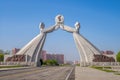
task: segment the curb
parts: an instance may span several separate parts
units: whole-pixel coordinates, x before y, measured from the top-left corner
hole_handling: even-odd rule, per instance
[[[6,68],[0,69],[0,72],[3,71],[15,70],[18,70],[31,68],[32,67],[20,67],[18,68]]]

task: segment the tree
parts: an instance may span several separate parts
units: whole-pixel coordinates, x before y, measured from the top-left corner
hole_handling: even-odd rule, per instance
[[[6,54],[10,54],[10,51],[9,50],[3,51],[1,48],[0,51],[0,62],[3,61],[4,61],[4,55]]]
[[[0,53],[0,62],[3,61],[4,61],[4,54]]]
[[[51,65],[49,66],[59,65],[56,60],[47,60],[42,63],[45,65]]]
[[[55,65],[59,65],[57,61],[56,60],[52,60],[53,64]]]
[[[0,48],[0,53],[4,54],[3,53],[5,52],[1,49]]]
[[[117,61],[120,62],[120,50],[116,56]]]
[[[9,56],[10,52],[9,50],[5,50],[7,51],[3,51],[5,52],[3,53],[7,55],[8,54]]]

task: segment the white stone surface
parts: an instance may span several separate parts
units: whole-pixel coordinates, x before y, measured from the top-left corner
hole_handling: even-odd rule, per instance
[[[44,23],[40,23],[39,27],[40,29],[40,34],[39,34],[34,38],[26,45],[16,54],[20,55],[18,54],[24,54],[28,56],[27,59],[28,62],[34,62],[38,63],[39,66],[40,64],[39,65],[40,61],[40,54],[42,50],[42,48],[44,44],[46,37],[47,33],[53,32],[54,31],[58,29],[59,28],[63,29],[64,30],[73,34],[73,37],[75,41],[80,57],[80,61],[83,62],[92,62],[93,58],[93,55],[96,54],[100,54],[100,51],[92,44],[80,34],[79,33],[80,23],[78,22],[75,23],[75,28],[70,27],[66,25],[64,25],[64,17],[61,15],[57,15],[55,19],[55,23],[56,21],[55,25],[52,26],[48,28],[45,28],[45,24]]]

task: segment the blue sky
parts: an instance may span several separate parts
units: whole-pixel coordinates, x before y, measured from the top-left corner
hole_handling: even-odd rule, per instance
[[[46,26],[46,28],[49,27],[55,23],[54,19],[57,14],[61,14],[64,16],[65,20],[65,24],[74,27],[75,22],[78,21],[81,23],[80,33],[84,36],[97,47],[101,50],[111,50],[115,52],[115,53],[119,51],[120,51],[120,0],[0,0],[0,49],[6,50],[10,50],[15,47],[17,48],[21,48],[22,47],[26,44],[39,33],[39,29],[38,27],[40,22],[44,22]],[[78,60],[79,58],[78,52],[75,45],[73,38],[71,33],[66,32],[59,29],[59,30],[56,31],[47,35],[47,38],[44,47],[48,52],[53,53],[64,53],[66,57],[64,57],[68,60]]]

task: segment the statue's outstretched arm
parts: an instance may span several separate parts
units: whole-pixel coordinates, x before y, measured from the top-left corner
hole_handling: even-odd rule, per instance
[[[66,25],[61,25],[60,28],[68,32],[72,32],[70,33],[76,32],[76,29],[68,26]]]
[[[80,23],[78,22],[75,23],[75,28],[73,28],[63,24],[60,25],[60,28],[66,31],[73,33],[74,32],[79,33]]]
[[[47,33],[54,32],[52,31],[56,30],[57,25],[54,25],[50,27],[43,30],[43,32]]]
[[[40,28],[40,32],[44,33],[48,33],[53,31],[59,28],[59,25],[56,24],[48,28],[45,28],[45,24],[44,23],[40,23],[39,28]]]

